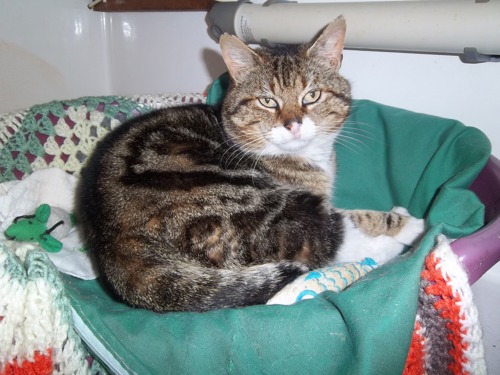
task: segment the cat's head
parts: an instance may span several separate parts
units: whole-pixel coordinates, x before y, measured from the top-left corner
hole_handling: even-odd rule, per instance
[[[221,37],[220,44],[223,56],[232,80],[230,88],[223,104],[222,116],[226,131],[243,149],[263,155],[301,154],[302,150],[313,148],[319,142],[332,144],[349,112],[351,99],[350,85],[338,72],[341,63],[346,27],[344,17],[339,17],[329,24],[311,44],[287,48],[265,49],[252,50],[236,37],[226,34]]]

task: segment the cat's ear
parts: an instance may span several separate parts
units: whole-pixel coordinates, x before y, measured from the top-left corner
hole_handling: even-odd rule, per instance
[[[327,25],[308,51],[308,56],[318,59],[326,64],[330,67],[336,70],[336,69],[340,68],[341,63],[346,31],[346,23],[343,16],[339,16],[332,22]]]
[[[220,38],[219,42],[223,57],[231,77],[236,83],[240,83],[248,72],[254,67],[261,63],[260,58],[252,49],[247,46],[239,39],[235,36],[227,34],[223,34]]]

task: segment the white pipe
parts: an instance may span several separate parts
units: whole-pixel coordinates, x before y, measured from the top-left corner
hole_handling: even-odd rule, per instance
[[[253,4],[247,1],[216,3],[207,15],[210,33],[217,39],[223,31],[234,34],[247,43],[278,44],[295,44],[309,41],[318,33],[321,28],[341,14],[347,19],[346,49],[359,49],[454,54],[462,54],[465,48],[474,48],[482,54],[500,55],[500,0],[495,0],[476,2],[472,0],[447,1],[404,1],[332,3],[304,3],[278,2],[267,4]]]

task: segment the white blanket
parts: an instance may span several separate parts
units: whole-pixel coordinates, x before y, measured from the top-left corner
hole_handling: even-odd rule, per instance
[[[6,239],[4,232],[13,222],[15,218],[24,215],[34,214],[37,207],[43,204],[47,204],[54,208],[59,208],[68,213],[73,213],[76,182],[75,177],[57,168],[49,168],[34,172],[21,181],[11,181],[0,184],[0,219],[1,225],[0,240],[5,242],[15,253],[22,243]],[[64,237],[57,236],[57,239],[63,243],[62,251],[48,254],[51,260],[61,272],[86,280],[97,278],[97,272],[91,258],[84,247],[77,228],[73,226]]]

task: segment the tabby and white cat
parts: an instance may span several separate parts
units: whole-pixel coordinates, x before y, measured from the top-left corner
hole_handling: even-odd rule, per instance
[[[264,303],[285,285],[304,272],[339,261],[355,261],[369,256],[380,262],[388,261],[418,237],[423,230],[423,221],[412,217],[402,208],[387,213],[370,211],[344,211],[333,208],[329,203],[335,175],[335,158],[333,144],[349,112],[351,100],[349,83],[338,73],[341,60],[345,33],[345,20],[340,16],[325,28],[314,43],[293,48],[251,50],[234,36],[223,35],[219,43],[233,82],[220,111],[209,106],[199,105],[162,109],[134,119],[114,130],[99,143],[82,174],[77,202],[78,214],[104,280],[118,296],[131,305],[156,311],[199,311]]]

